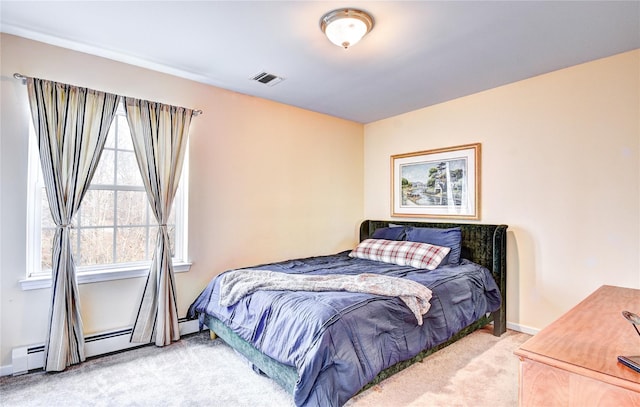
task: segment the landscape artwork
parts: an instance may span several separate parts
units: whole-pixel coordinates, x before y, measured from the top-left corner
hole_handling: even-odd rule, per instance
[[[459,206],[468,199],[467,192],[466,177],[468,164],[466,159],[449,160],[424,162],[402,165],[400,169],[401,173],[401,206],[445,206],[450,205]]]
[[[479,187],[478,183],[479,169],[479,156],[480,144],[469,145],[397,155],[392,156],[392,216],[444,217],[478,219]]]

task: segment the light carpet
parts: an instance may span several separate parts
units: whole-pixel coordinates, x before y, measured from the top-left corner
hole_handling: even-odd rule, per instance
[[[69,406],[202,406],[239,407],[292,407],[292,397],[271,380],[252,371],[247,362],[219,339],[210,341],[207,331],[185,337],[180,341],[163,348],[148,346],[116,354],[94,358],[59,373],[36,372],[21,376],[0,378],[0,404],[7,407],[64,405]],[[510,330],[500,338],[494,337],[488,329],[481,329],[351,399],[345,406],[352,407],[494,406],[517,406],[518,362],[513,351],[531,336]]]

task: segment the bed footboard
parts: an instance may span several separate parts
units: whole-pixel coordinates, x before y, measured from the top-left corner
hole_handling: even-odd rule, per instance
[[[212,339],[218,337],[246,358],[257,369],[272,379],[288,392],[292,394],[299,377],[296,369],[292,366],[285,365],[265,355],[243,339],[217,319],[205,314],[204,324],[209,328]],[[422,351],[410,359],[399,362],[382,371],[370,382],[362,388],[361,392],[381,382],[417,362],[442,349],[477,330],[485,326],[491,321],[489,317],[484,317],[460,331],[447,341],[434,347]]]
[[[213,334],[218,336],[226,343],[250,361],[257,369],[271,378],[287,391],[292,394],[295,385],[298,379],[298,374],[295,367],[286,365],[279,362],[262,353],[252,345],[243,339],[220,321],[216,318],[208,315],[204,315],[204,323],[210,330]]]

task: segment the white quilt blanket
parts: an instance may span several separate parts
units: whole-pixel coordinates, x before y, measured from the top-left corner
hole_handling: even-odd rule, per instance
[[[414,314],[419,326],[424,322],[422,317],[429,310],[432,291],[421,284],[411,280],[388,276],[367,273],[355,275],[304,275],[290,274],[265,270],[243,269],[228,272],[222,275],[220,283],[220,297],[219,302],[221,306],[230,306],[236,303],[245,296],[259,290],[324,291],[343,291],[373,294],[400,298]]]

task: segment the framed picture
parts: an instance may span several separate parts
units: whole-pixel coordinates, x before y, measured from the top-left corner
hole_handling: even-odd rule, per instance
[[[481,143],[395,155],[391,156],[391,197],[392,201],[391,210],[391,216],[402,217],[424,217],[441,218],[480,219],[480,163]]]

